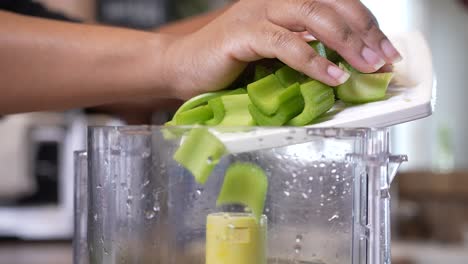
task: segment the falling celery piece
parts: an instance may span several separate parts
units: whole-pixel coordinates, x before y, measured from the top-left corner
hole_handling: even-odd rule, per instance
[[[204,122],[213,118],[213,113],[212,109],[208,106],[200,106],[195,108],[194,108],[178,114],[175,118],[175,124],[178,125],[186,125],[203,124]]]
[[[223,143],[218,138],[213,135],[205,128],[193,128],[189,133],[179,148],[174,155],[174,159],[185,168],[192,173],[196,181],[200,184],[205,184],[205,183],[213,170],[218,163],[222,156],[226,153],[226,149]]]
[[[334,92],[332,88],[325,85],[317,81],[312,81],[305,84],[301,85],[300,89],[302,95],[304,99],[305,105],[302,113],[292,119],[288,123],[288,125],[295,126],[304,126],[309,124],[322,115],[330,110],[333,106],[335,102]]]
[[[226,90],[215,92],[205,93],[194,97],[183,104],[176,112],[174,116],[176,116],[181,113],[202,105],[206,104],[209,100],[225,95],[232,94],[242,94],[247,92],[244,88],[238,88],[240,89],[230,90]]]
[[[266,67],[262,65],[256,65],[255,68],[254,81],[257,81],[271,74],[273,72],[270,70]]]
[[[272,74],[260,80],[250,84],[247,87],[248,94],[253,104],[263,113],[267,115],[273,114],[278,110],[279,104],[278,97],[283,91],[285,89],[281,83],[275,75]]]
[[[345,83],[337,87],[337,95],[339,99],[346,103],[353,104],[360,104],[372,102],[381,100],[385,98],[387,90],[391,80],[393,77],[393,73],[376,73],[368,74],[360,73],[353,69],[349,66],[340,62],[340,67],[348,71],[351,75],[350,79]]]
[[[300,92],[300,85],[296,83],[287,88],[278,98],[281,105],[278,110],[274,115],[266,115],[261,112],[258,108],[253,105],[249,105],[249,111],[252,116],[257,124],[263,126],[281,126],[297,115],[303,110],[304,106],[304,101],[302,96]]]
[[[211,108],[214,113],[214,117],[210,120],[209,120],[204,124],[212,126],[216,125],[221,126],[254,126],[255,122],[251,116],[248,110],[248,106],[251,102],[247,94],[243,94],[241,95],[230,95],[224,96],[210,100],[208,104]]]
[[[217,206],[232,204],[241,204],[246,206],[251,209],[254,216],[259,220],[263,212],[265,203],[268,186],[268,180],[266,175],[262,168],[254,164],[248,163],[235,163],[230,165],[225,174],[224,181],[217,200]]]

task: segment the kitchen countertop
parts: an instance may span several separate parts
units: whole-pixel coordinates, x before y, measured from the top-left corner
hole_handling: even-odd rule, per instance
[[[0,242],[0,264],[72,264],[72,244],[68,242],[18,242]],[[439,244],[429,243],[401,242],[394,242],[392,247],[394,263],[429,264],[451,263],[452,264],[465,264],[468,257],[468,246],[452,246]]]
[[[32,263],[37,264],[72,264],[72,246],[71,242],[19,242],[15,241],[9,242],[0,242],[0,264],[30,264]]]

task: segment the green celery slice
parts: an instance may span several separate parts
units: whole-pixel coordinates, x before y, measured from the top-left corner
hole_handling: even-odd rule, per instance
[[[213,113],[212,109],[208,106],[201,106],[194,108],[181,113],[176,116],[175,117],[175,124],[178,125],[186,125],[203,124],[204,122],[213,118]]]
[[[304,108],[304,100],[300,92],[300,85],[296,83],[287,88],[278,98],[278,99],[281,104],[277,112],[273,115],[266,115],[261,112],[258,108],[253,105],[249,105],[249,109],[250,113],[258,125],[265,126],[281,126],[300,113]]]
[[[317,118],[327,112],[334,106],[335,100],[333,88],[330,87],[317,81],[312,81],[305,84],[301,85],[300,89],[305,102],[305,106],[302,113],[295,117],[289,121],[288,125],[295,126],[304,126],[310,123]]]
[[[251,103],[250,99],[247,94],[242,94],[240,95],[230,95],[224,96],[210,100],[208,103],[214,113],[214,117],[210,120],[206,121],[204,124],[214,126],[214,125],[225,126],[253,126],[256,124],[254,120],[248,111],[248,107]]]
[[[322,57],[327,58],[327,50],[323,43],[322,43],[319,41],[313,41],[308,44]]]
[[[381,100],[385,98],[387,90],[391,80],[393,77],[393,73],[376,73],[366,74],[358,72],[350,67],[340,62],[340,67],[346,70],[351,73],[350,79],[345,83],[337,87],[337,95],[339,99],[346,103],[353,104],[360,104],[372,102]]]
[[[175,160],[193,174],[196,181],[200,184],[205,184],[212,171],[219,162],[222,156],[226,153],[226,149],[223,143],[218,138],[213,135],[205,128],[193,128],[174,155],[174,160]]]
[[[237,88],[239,89],[231,90],[226,90],[201,94],[192,98],[184,103],[176,112],[174,116],[176,116],[181,113],[190,110],[194,108],[205,104],[210,100],[224,95],[235,94],[245,94],[246,92],[247,91],[243,88]]]
[[[293,84],[297,82],[299,82],[305,78],[303,74],[293,69],[288,66],[285,66],[278,70],[277,70],[275,74],[278,79],[284,87],[288,87]]]
[[[255,68],[254,81],[257,81],[271,74],[272,72],[266,66],[260,65],[256,65]]]
[[[234,95],[224,96],[220,98],[223,103],[225,114],[223,119],[219,125],[222,126],[253,126],[256,124],[249,112],[248,107],[251,103],[249,96],[246,93],[241,95]]]
[[[263,113],[267,115],[273,114],[278,110],[279,104],[278,97],[285,89],[281,83],[275,75],[272,74],[260,80],[250,84],[247,87],[248,94],[253,104]]]
[[[219,98],[212,99],[208,102],[208,106],[212,109],[213,113],[213,118],[205,122],[205,125],[214,126],[215,126],[221,123],[224,118],[225,114],[225,111],[223,103],[221,97],[217,97]]]
[[[217,200],[217,206],[229,204],[241,204],[246,206],[251,209],[254,216],[259,220],[263,212],[265,203],[268,186],[268,179],[262,168],[254,164],[248,163],[239,163],[241,162],[230,165],[226,172],[223,184]]]

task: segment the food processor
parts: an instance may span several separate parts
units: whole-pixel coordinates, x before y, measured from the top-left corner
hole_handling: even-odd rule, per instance
[[[403,66],[405,73],[419,71],[414,83],[406,87],[391,86],[387,100],[346,108],[319,124],[305,127],[223,127],[171,126],[109,126],[88,128],[87,154],[76,155],[78,172],[76,182],[84,185],[76,192],[75,199],[80,201],[75,209],[76,226],[84,230],[75,230],[75,263],[110,264],[120,263],[205,264],[391,264],[390,235],[390,186],[401,164],[407,160],[406,155],[393,155],[390,150],[390,128],[358,128],[363,127],[385,127],[431,115],[433,107],[433,79],[430,54],[421,35],[413,35],[401,50],[413,52],[408,63]],[[227,180],[237,191],[256,192],[260,186],[253,181],[232,181],[229,170],[242,164],[258,173],[246,170],[247,178],[265,175],[265,202],[260,213],[236,201],[220,203],[220,194],[224,191]],[[211,136],[190,140],[190,133],[202,129]],[[207,155],[206,149],[221,145],[224,150],[216,155]],[[192,149],[180,157],[181,148],[190,142]],[[422,62],[428,67],[419,67],[414,61]],[[200,183],[200,177],[202,173],[204,185]]]

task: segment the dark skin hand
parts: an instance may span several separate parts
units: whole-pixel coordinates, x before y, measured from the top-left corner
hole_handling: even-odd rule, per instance
[[[0,11],[0,81],[2,85],[0,100],[0,114],[45,110],[52,110],[146,100],[177,99],[187,99],[195,95],[224,88],[237,78],[249,63],[265,58],[277,58],[299,71],[332,86],[345,82],[349,76],[334,64],[319,56],[307,44],[302,35],[307,32],[337,51],[356,68],[363,72],[375,72],[385,64],[390,64],[402,58],[381,31],[369,11],[357,0],[241,0],[210,22],[189,34],[176,34],[150,33],[133,30],[58,22],[22,16]]]

